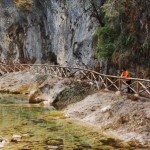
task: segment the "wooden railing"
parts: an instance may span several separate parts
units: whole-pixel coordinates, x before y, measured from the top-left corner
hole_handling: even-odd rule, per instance
[[[34,73],[51,75],[65,78],[72,77],[78,80],[85,80],[94,86],[96,86],[98,90],[99,89],[105,88],[105,89],[117,91],[126,92],[126,91],[129,86],[124,79],[118,76],[114,76],[102,74],[91,70],[79,68],[75,68],[59,66],[55,65],[39,64],[10,64],[12,65],[4,64],[0,64],[0,71],[1,75],[7,74],[8,73],[22,71],[26,71]],[[144,79],[135,78],[131,78],[131,83],[130,87],[132,91],[136,94],[141,96],[150,98],[150,80]]]

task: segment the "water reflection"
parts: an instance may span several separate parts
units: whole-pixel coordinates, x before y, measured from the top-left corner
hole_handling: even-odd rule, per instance
[[[9,140],[9,144],[6,145],[4,149],[9,150],[7,149],[15,150],[19,149],[24,150],[24,149],[33,150],[51,150],[49,149],[58,150],[114,150],[122,148],[122,142],[111,138],[107,138],[97,132],[93,131],[87,127],[81,126],[76,123],[73,123],[65,119],[65,118],[60,112],[56,111],[54,107],[50,107],[46,108],[39,105],[32,105],[28,104],[28,100],[27,97],[17,96],[4,94],[3,96],[1,93],[0,98],[0,136],[4,137]],[[12,139],[12,135],[17,135],[21,136],[21,140],[19,141]],[[127,150],[130,147],[126,147]]]

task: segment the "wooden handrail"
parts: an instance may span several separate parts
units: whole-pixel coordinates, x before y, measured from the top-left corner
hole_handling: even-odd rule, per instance
[[[71,77],[73,76],[78,79],[85,79],[89,82],[93,82],[93,86],[94,85],[99,89],[103,87],[112,90],[117,90],[122,91],[126,90],[129,85],[125,82],[125,79],[119,76],[108,75],[97,72],[93,70],[75,67],[76,68],[61,66],[57,65],[39,64],[6,64],[0,63],[0,72],[2,75],[5,74],[13,72],[21,71],[25,70],[26,71],[39,73],[40,74],[41,73],[53,75],[65,78],[67,77]],[[146,79],[132,78],[130,78],[132,82],[131,86],[130,84],[132,90],[137,94],[139,94],[144,92],[146,92],[142,95],[150,97],[150,80]]]

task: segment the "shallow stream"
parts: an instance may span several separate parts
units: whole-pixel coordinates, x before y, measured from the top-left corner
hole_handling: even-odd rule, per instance
[[[109,150],[122,149],[120,141],[115,140],[111,138],[107,138],[92,129],[71,121],[65,118],[61,112],[56,111],[54,107],[45,108],[45,107],[37,105],[32,105],[28,104],[27,97],[21,96],[20,95],[16,96],[17,95],[0,94],[0,138],[7,139],[8,143],[1,149],[8,150],[65,150]],[[22,137],[18,140],[14,140],[12,137],[15,135]]]

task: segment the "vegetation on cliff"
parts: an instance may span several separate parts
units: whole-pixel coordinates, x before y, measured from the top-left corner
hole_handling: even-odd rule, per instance
[[[118,1],[114,0],[106,0],[104,4],[100,7],[102,13],[101,13],[103,20],[104,24],[103,27],[100,23],[100,26],[96,31],[94,38],[96,44],[95,45],[95,53],[98,58],[102,58],[108,59],[115,64],[120,67],[124,65],[128,67],[131,67],[131,65],[138,67],[141,67],[150,68],[150,59],[149,61],[150,53],[150,30],[149,26],[150,22],[150,12],[149,8],[150,6],[150,2],[147,0],[122,0]]]

